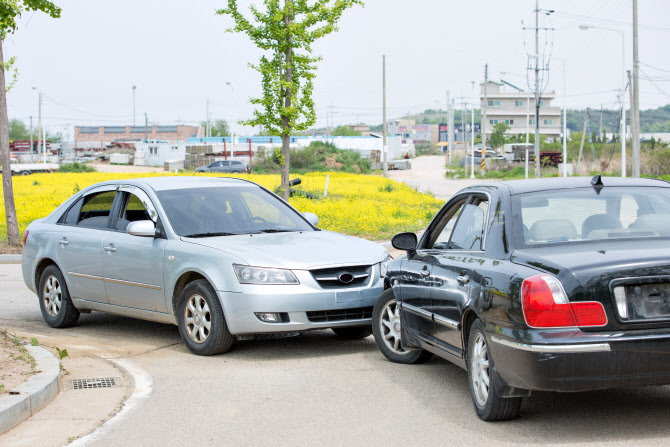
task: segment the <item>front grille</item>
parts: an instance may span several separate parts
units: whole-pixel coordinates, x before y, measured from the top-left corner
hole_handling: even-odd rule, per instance
[[[311,270],[310,272],[314,278],[322,288],[346,288],[364,285],[368,283],[372,272],[372,266],[344,266],[342,267],[335,267]],[[347,275],[351,275],[351,281],[347,281]]]
[[[362,308],[356,308],[332,310],[320,311],[310,311],[306,312],[308,318],[310,322],[329,322],[353,320],[368,319],[372,317],[373,307],[364,307]]]

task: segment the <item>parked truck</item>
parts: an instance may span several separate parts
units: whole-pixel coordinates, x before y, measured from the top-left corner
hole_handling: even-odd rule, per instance
[[[29,175],[35,173],[41,173],[58,171],[59,167],[59,163],[11,163],[10,168],[13,175]],[[2,166],[0,166],[0,173],[2,170]]]

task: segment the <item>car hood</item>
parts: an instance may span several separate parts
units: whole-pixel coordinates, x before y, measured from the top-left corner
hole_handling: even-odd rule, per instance
[[[358,238],[326,231],[307,231],[305,232],[292,232],[226,236],[206,238],[182,238],[182,241],[212,248],[232,254],[253,266],[285,268],[297,270],[305,270],[329,266],[354,265],[371,265],[384,260],[388,255],[388,251],[379,244]]]

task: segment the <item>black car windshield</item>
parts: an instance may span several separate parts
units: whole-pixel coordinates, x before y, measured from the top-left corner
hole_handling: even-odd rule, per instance
[[[304,231],[313,231],[312,227],[298,214],[280,199],[258,187],[252,186],[244,186],[192,188],[158,191],[157,194],[172,226],[178,235],[186,237],[207,237],[269,232]]]
[[[605,187],[598,192],[592,188],[581,188],[539,192],[515,195],[512,202],[514,215],[515,237],[518,247],[529,247],[560,243],[576,243],[587,241],[620,239],[665,238],[670,237],[670,188],[650,187]]]

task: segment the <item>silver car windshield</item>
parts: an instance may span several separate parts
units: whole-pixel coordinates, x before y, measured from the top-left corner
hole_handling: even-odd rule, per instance
[[[519,247],[530,247],[561,243],[576,243],[587,241],[621,239],[626,240],[646,238],[670,238],[670,188],[644,187],[605,187],[598,192],[592,188],[584,188],[537,192],[513,196],[514,219],[516,240]]]
[[[214,187],[181,189],[158,191],[157,194],[166,213],[170,223],[177,234],[184,237],[206,237],[258,233],[268,233],[298,231],[314,231],[312,227],[295,211],[277,197],[258,187],[251,186],[247,187]]]

